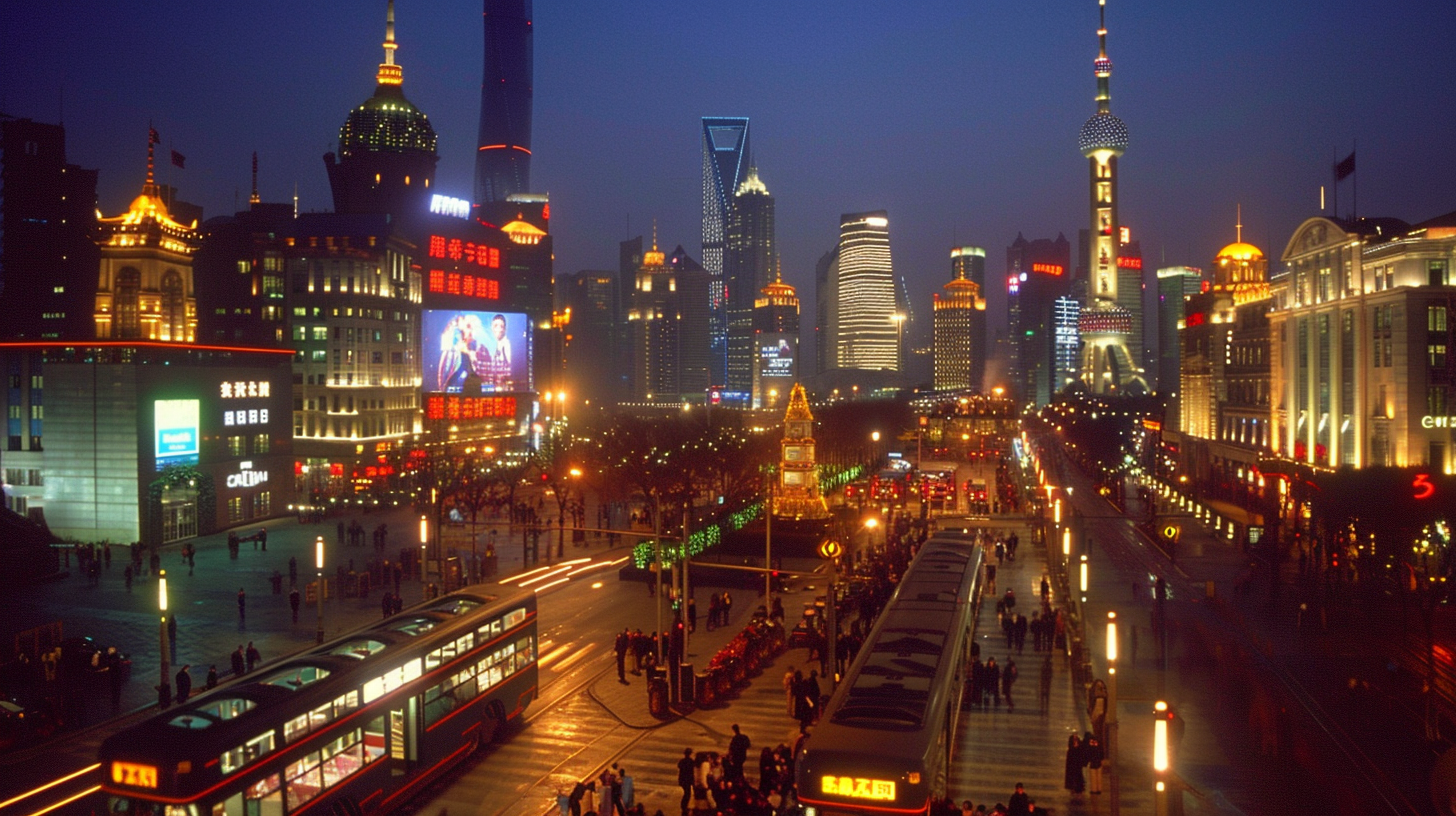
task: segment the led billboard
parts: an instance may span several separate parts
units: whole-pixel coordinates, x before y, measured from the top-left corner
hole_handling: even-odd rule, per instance
[[[792,335],[782,334],[760,334],[758,341],[759,375],[765,379],[792,379],[795,375],[795,339]]]
[[[531,323],[526,314],[451,310],[425,310],[421,321],[425,348],[423,379],[423,390],[428,393],[475,395],[527,391],[531,390]]]
[[[157,470],[173,465],[197,463],[199,458],[199,400],[195,399],[179,400],[157,400],[154,404],[155,456]]]

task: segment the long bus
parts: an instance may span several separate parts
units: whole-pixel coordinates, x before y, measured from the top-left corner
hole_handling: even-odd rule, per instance
[[[538,695],[537,614],[534,592],[503,585],[475,585],[376,623],[191,698],[105,740],[100,749],[106,812],[134,816],[279,816],[302,813],[362,813],[393,807],[439,772],[501,735]]]
[[[798,797],[806,816],[925,814],[932,798],[945,796],[957,722],[974,639],[983,554],[970,533],[939,532],[924,543],[825,709],[795,764]]]

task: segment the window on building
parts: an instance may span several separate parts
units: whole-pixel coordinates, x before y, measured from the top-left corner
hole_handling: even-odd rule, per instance
[[[1432,385],[1427,388],[1427,405],[1426,414],[1433,416],[1447,416],[1448,400],[1447,396],[1448,392],[1446,387],[1442,385]]]
[[[1447,262],[1444,260],[1430,260],[1428,263],[1428,281],[1430,286],[1442,286],[1446,285],[1447,270]]]
[[[1428,343],[1428,358],[1429,366],[1433,369],[1440,369],[1446,367],[1447,347],[1445,343]]]
[[[1428,307],[1428,331],[1435,332],[1447,332],[1447,308],[1443,305],[1432,305]]]
[[[295,341],[303,341],[307,339],[307,326],[295,325],[292,331],[292,339]]]
[[[271,495],[270,491],[262,491],[252,496],[252,513],[253,517],[259,517],[271,515]]]
[[[240,457],[245,455],[244,442],[244,437],[240,435],[227,437],[227,444],[228,452],[230,457]]]
[[[235,497],[227,500],[227,509],[228,519],[230,523],[239,523],[244,520],[243,511],[243,503],[241,497]]]
[[[258,455],[269,453],[271,445],[271,435],[266,433],[261,433],[253,436],[252,442],[253,444],[253,454]]]

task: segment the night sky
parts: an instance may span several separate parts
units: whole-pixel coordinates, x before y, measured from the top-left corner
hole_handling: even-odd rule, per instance
[[[660,243],[701,255],[700,116],[750,116],[753,150],[763,181],[776,198],[779,246],[786,280],[799,287],[811,323],[813,264],[835,243],[840,213],[887,208],[895,267],[908,278],[917,318],[929,318],[929,294],[949,277],[948,250],[959,243],[986,247],[990,277],[1003,272],[1005,248],[1016,236],[1075,238],[1087,221],[1087,164],[1075,147],[1080,124],[1095,111],[1096,0],[886,3],[741,0],[725,3],[646,0],[601,3],[536,1],[533,189],[551,194],[557,272],[616,268],[617,241],[659,227]],[[1121,218],[1142,246],[1147,266],[1208,265],[1219,248],[1234,240],[1235,204],[1243,203],[1244,237],[1277,258],[1297,223],[1318,212],[1320,184],[1330,185],[1330,164],[1358,144],[1359,213],[1419,221],[1456,209],[1456,81],[1450,59],[1456,4],[1448,0],[1396,0],[1392,3],[1108,0],[1113,112],[1128,124],[1132,144],[1121,165]],[[50,0],[2,4],[0,112],[67,125],[69,161],[100,170],[100,208],[109,216],[121,210],[144,182],[147,121],[186,159],[186,170],[162,169],[158,176],[212,217],[246,207],[251,152],[259,152],[262,199],[289,201],[296,182],[302,210],[328,210],[332,204],[321,156],[334,148],[347,111],[371,95],[384,33],[385,0],[222,3],[158,0],[144,5]],[[438,190],[468,198],[472,191],[483,43],[479,3],[397,0],[397,35],[406,96],[430,117],[439,135]],[[1340,213],[1348,215],[1355,200],[1348,179],[1340,189]]]

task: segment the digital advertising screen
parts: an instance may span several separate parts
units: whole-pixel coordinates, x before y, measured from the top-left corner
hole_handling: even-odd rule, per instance
[[[423,390],[428,393],[459,394],[468,396],[531,390],[531,322],[524,313],[456,310],[425,310],[422,317],[423,353]]]
[[[199,400],[195,399],[179,400],[157,400],[154,405],[155,453],[157,470],[173,465],[198,463],[199,458]]]
[[[794,339],[791,335],[781,334],[761,334],[758,340],[759,376],[765,379],[791,379],[796,375]]]

